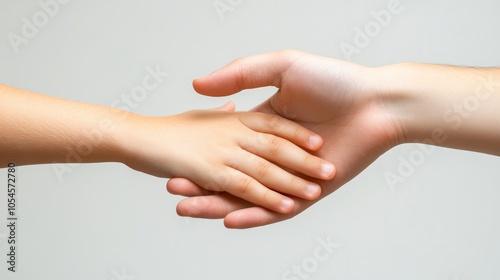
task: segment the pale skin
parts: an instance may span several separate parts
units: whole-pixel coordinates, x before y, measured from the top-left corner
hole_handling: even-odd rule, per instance
[[[319,156],[334,163],[337,175],[329,181],[317,181],[323,188],[320,198],[327,196],[352,179],[382,154],[396,145],[407,143],[423,143],[490,154],[500,156],[500,68],[473,68],[407,63],[371,68],[344,61],[290,50],[242,58],[205,77],[195,80],[193,85],[196,91],[204,95],[219,96],[229,95],[246,89],[268,86],[278,87],[277,93],[253,110],[284,116],[323,136],[324,147],[318,152]],[[202,218],[224,218],[225,226],[231,228],[246,228],[266,225],[288,219],[300,213],[316,202],[295,198],[295,208],[291,213],[281,214],[257,206],[226,193],[211,195],[204,194],[196,184],[184,178],[173,178],[166,184],[169,192],[190,197],[178,203],[177,211],[180,215]]]
[[[234,112],[234,104],[230,103],[219,109],[190,111],[182,114],[164,117],[153,117],[140,115],[113,108],[61,99],[0,84],[0,167],[7,167],[10,162],[19,165],[51,163],[75,163],[120,162],[136,170],[160,177],[187,177],[200,186],[210,191],[222,191],[268,209],[282,213],[289,213],[295,208],[294,201],[287,196],[300,197],[306,200],[315,199],[321,194],[321,188],[311,178],[330,180],[335,174],[334,165],[312,154],[322,147],[322,137],[293,122],[275,115],[252,112]]]

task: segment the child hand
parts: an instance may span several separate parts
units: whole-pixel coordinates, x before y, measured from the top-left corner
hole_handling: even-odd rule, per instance
[[[335,172],[332,164],[303,150],[318,151],[322,145],[321,137],[293,122],[278,116],[254,112],[230,112],[218,110],[197,110],[167,117],[149,117],[134,115],[130,122],[131,126],[126,130],[127,138],[126,156],[124,163],[137,170],[161,177],[181,177],[188,178],[205,189],[211,191],[224,191],[260,206],[282,213],[288,213],[294,210],[294,201],[283,194],[310,200],[318,198],[321,192],[319,185],[295,175],[290,170],[297,172],[310,177],[325,180],[333,178]]]

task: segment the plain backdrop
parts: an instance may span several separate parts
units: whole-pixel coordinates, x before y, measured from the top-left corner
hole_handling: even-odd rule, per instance
[[[386,153],[355,179],[295,218],[278,224],[247,230],[229,230],[218,220],[201,220],[178,217],[174,207],[181,198],[165,192],[166,179],[152,177],[113,163],[73,166],[61,176],[58,165],[18,167],[18,273],[7,272],[6,169],[0,169],[0,279],[95,279],[118,280],[195,279],[423,279],[435,280],[499,279],[500,243],[500,160],[493,156],[439,148],[431,149],[402,181],[392,186],[384,176],[390,172],[397,174],[400,164],[426,147],[402,145]],[[109,106],[141,84],[149,69],[157,68],[169,75],[155,88],[135,102],[132,111],[147,115],[169,115],[200,108],[213,108],[233,99],[239,110],[248,110],[275,93],[274,87],[250,90],[231,97],[212,98],[197,95],[190,85],[193,79],[211,72],[239,57],[289,48],[344,59],[369,66],[377,66],[406,61],[475,66],[496,66],[500,64],[500,40],[498,34],[500,2],[492,0],[467,1],[355,0],[316,1],[290,0],[121,1],[45,0],[0,1],[0,83],[69,99]],[[377,22],[376,17],[390,5],[398,5],[399,11]],[[341,48],[347,45],[357,49],[348,58]],[[328,251],[320,246],[329,240],[336,245]],[[359,32],[371,33],[364,42]]]

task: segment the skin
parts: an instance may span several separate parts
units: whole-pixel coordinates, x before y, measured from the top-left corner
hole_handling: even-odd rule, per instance
[[[331,180],[317,181],[322,187],[321,199],[330,194],[353,178],[386,151],[397,145],[405,143],[423,143],[492,154],[500,155],[500,70],[493,68],[473,68],[407,63],[370,68],[344,61],[290,50],[241,58],[205,77],[196,79],[193,84],[196,91],[204,95],[221,96],[233,94],[245,89],[267,86],[273,86],[278,89],[275,95],[253,110],[284,116],[323,136],[325,143],[317,155],[334,163],[337,175]],[[247,228],[266,225],[288,219],[300,213],[316,202],[294,197],[296,208],[291,213],[281,214],[251,204],[226,193],[211,195],[203,194],[195,183],[183,178],[173,178],[167,184],[167,190],[172,193],[190,197],[177,204],[178,215],[202,218],[224,218],[225,226],[231,228]]]
[[[311,178],[330,179],[335,175],[334,165],[312,154],[322,147],[322,138],[297,124],[276,115],[253,112],[234,112],[234,104],[230,103],[219,109],[190,111],[182,114],[164,117],[143,116],[113,108],[71,101],[14,88],[0,84],[0,126],[2,133],[0,140],[0,168],[12,163],[19,165],[54,163],[120,162],[136,170],[160,177],[188,177],[195,183],[208,191],[224,192],[277,212],[288,213],[294,210],[294,201],[286,196],[300,197],[307,200],[317,198],[322,190]]]

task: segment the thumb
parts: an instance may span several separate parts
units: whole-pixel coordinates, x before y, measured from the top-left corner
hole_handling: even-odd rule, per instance
[[[221,111],[234,112],[235,110],[235,103],[231,101],[228,102],[222,106],[213,109],[211,110]]]
[[[267,86],[272,86],[281,87],[281,78],[293,59],[297,56],[302,54],[301,52],[290,50],[282,51],[256,55],[235,60],[226,66],[204,77],[193,80],[193,88],[200,94],[212,96],[224,96],[233,94],[245,89]]]

